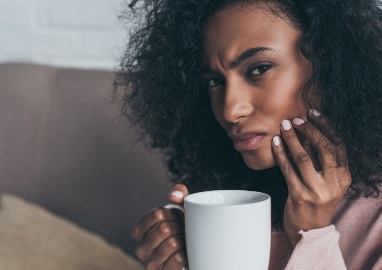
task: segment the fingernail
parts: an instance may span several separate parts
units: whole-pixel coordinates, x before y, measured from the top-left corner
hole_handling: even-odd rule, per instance
[[[321,113],[314,109],[310,109],[309,112],[312,116],[320,116],[321,114]]]
[[[273,138],[273,142],[275,146],[279,146],[280,144],[280,137],[276,136],[274,137]]]
[[[281,124],[283,129],[286,130],[290,130],[291,128],[291,124],[289,120],[283,120]]]
[[[298,118],[294,118],[293,121],[294,124],[296,125],[300,125],[304,123],[305,121],[302,119]]]
[[[183,193],[180,191],[174,191],[169,195],[182,199],[184,197]]]

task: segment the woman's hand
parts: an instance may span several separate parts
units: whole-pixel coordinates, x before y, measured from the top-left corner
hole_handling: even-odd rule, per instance
[[[144,264],[147,270],[157,269],[168,270],[181,270],[187,263],[185,248],[184,223],[184,215],[180,210],[174,209],[166,209],[162,207],[151,210],[132,230],[132,237],[137,243],[136,255]],[[185,196],[188,195],[188,189],[183,185],[177,183],[172,189],[169,195],[169,199],[171,203],[182,204]]]
[[[288,196],[284,212],[284,227],[292,245],[295,246],[301,237],[298,233],[299,230],[310,230],[325,227],[331,224],[333,214],[351,183],[351,176],[349,171],[345,146],[334,132],[329,126],[326,118],[314,110],[310,110],[309,115],[310,121],[304,121],[298,118],[294,118],[293,125],[287,120],[282,121],[282,136],[286,145],[284,148],[283,143],[279,137],[273,138],[273,151],[286,180],[288,187]]]

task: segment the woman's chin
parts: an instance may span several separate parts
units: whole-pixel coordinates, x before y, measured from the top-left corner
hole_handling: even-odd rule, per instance
[[[274,167],[278,165],[277,161],[276,160],[273,156],[268,158],[261,158],[254,156],[249,156],[241,154],[245,163],[250,169],[257,170],[262,170]]]

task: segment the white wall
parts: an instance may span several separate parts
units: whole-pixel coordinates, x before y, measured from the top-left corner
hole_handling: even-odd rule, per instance
[[[123,0],[0,0],[0,63],[9,62],[22,62],[46,64],[57,66],[100,69],[111,69],[115,67],[122,52],[126,41],[127,26],[122,21],[118,21],[118,15],[123,9]]]

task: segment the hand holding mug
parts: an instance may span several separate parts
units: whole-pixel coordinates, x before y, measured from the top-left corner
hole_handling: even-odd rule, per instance
[[[132,238],[137,242],[136,255],[148,270],[155,270],[159,269],[164,270],[181,270],[187,263],[187,259],[185,250],[184,227],[184,216],[181,211],[174,209],[168,209],[161,207],[149,211],[146,215],[132,230]],[[170,203],[178,204],[182,204],[184,196],[188,195],[188,189],[183,185],[179,184],[174,186],[169,196]]]

